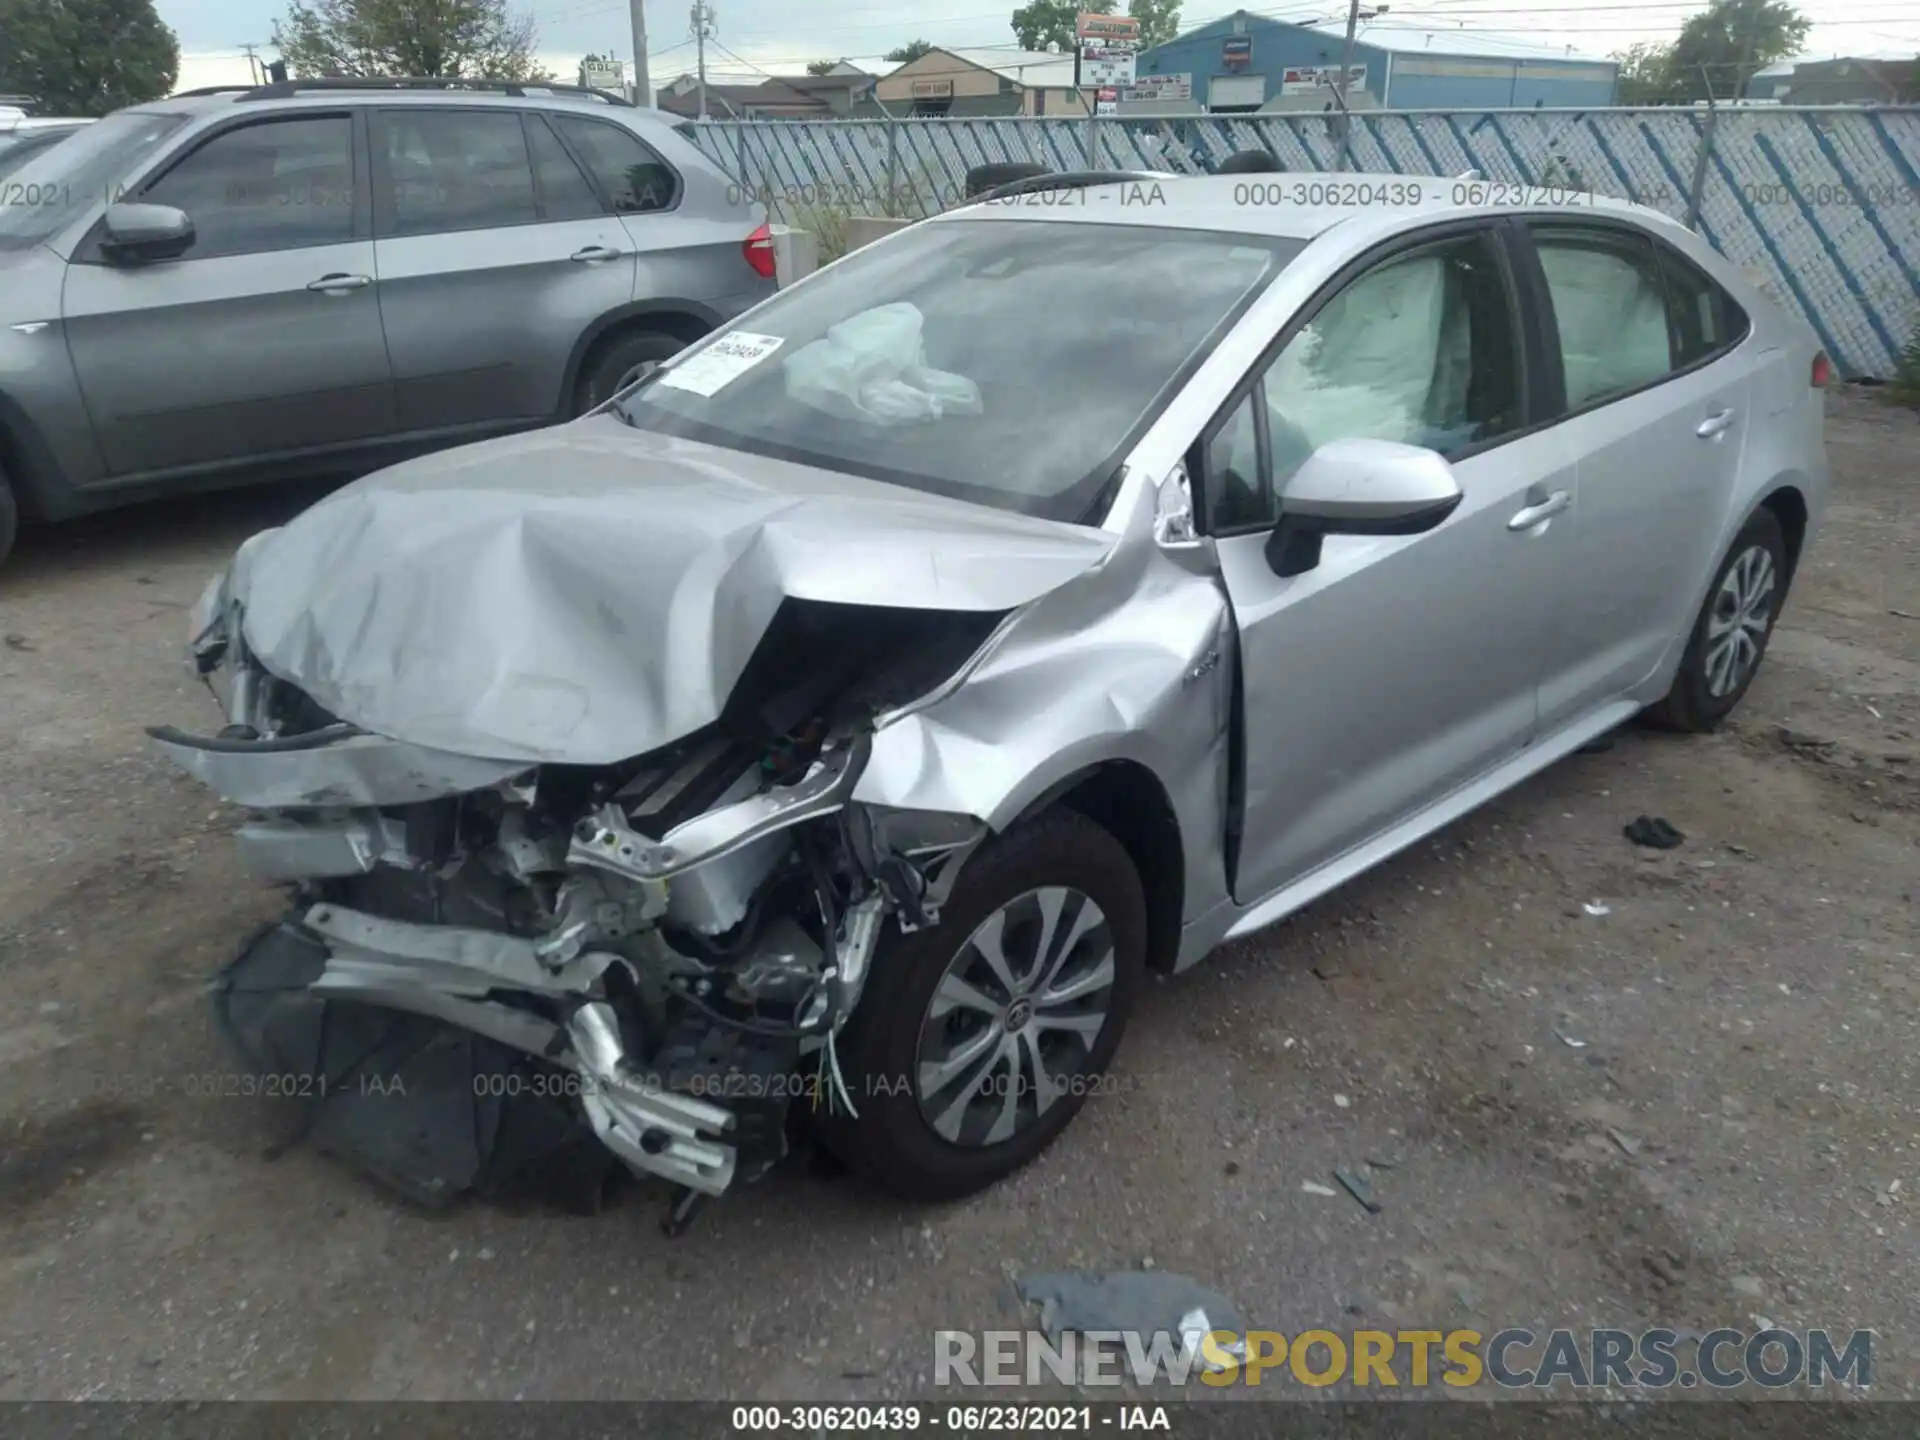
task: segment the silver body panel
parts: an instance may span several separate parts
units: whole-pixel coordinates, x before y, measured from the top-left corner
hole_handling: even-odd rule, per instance
[[[581,816],[565,860],[571,871],[644,888],[669,917],[717,934],[784,858],[769,841],[824,816],[861,821],[888,857],[928,862],[920,915],[883,886],[841,935],[846,976],[858,977],[882,925],[938,923],[935,912],[983,834],[1004,831],[1092,777],[1118,773],[1171,825],[1178,857],[1142,883],[1177,896],[1177,921],[1153,962],[1174,970],[1285,915],[1538,771],[1667,693],[1707,587],[1736,532],[1763,502],[1790,488],[1812,541],[1828,500],[1820,392],[1809,384],[1813,337],[1687,231],[1624,204],[1473,211],[1440,206],[1285,212],[1227,206],[1227,181],[1168,182],[1177,202],[1144,211],[1095,190],[1086,206],[1003,210],[1005,217],[1254,230],[1314,237],[1207,355],[1129,449],[1098,524],[1055,523],[632,429],[606,413],[525,438],[491,442],[373,476],[250,545],[209,604],[239,605],[245,646],[264,671],[377,737],[440,794],[462,777],[447,756],[473,756],[474,789],[540,763],[613,766],[714,725],[784,601],[1002,617],[975,653],[914,701],[878,713],[785,786],[725,796],[660,839],[628,829],[616,804]],[[1575,220],[1601,213],[1657,237],[1735,297],[1751,327],[1717,355],[1620,398],[1528,424],[1450,462],[1455,506],[1418,533],[1329,534],[1303,573],[1276,565],[1261,533],[1196,534],[1187,464],[1217,416],[1310,306],[1436,225],[1489,230],[1517,214]],[[719,1119],[633,1109],[614,1035],[588,1005],[571,1041],[610,1082],[589,1110],[601,1139],[631,1163],[711,1191],[731,1173]],[[301,754],[183,762],[234,798],[299,794],[321,765],[336,786],[348,742]],[[522,977],[550,985],[549,957],[585,965],[579,925],[513,952]],[[479,996],[443,964],[413,1008],[446,1016]],[[373,963],[365,940],[333,970],[390,995],[405,968]],[[327,841],[331,865],[353,865],[377,843],[359,828]],[[437,942],[392,929],[375,949],[438,955]],[[380,803],[385,769],[343,803]],[[766,974],[800,962],[768,951]]]
[[[41,243],[17,251],[0,243],[0,422],[21,462],[8,480],[53,519],[171,487],[225,476],[244,484],[297,472],[350,473],[399,456],[571,416],[596,344],[639,329],[692,338],[738,316],[777,288],[747,264],[742,243],[767,214],[654,112],[564,97],[401,91],[329,91],[239,102],[232,95],[173,99],[117,113],[178,116],[182,122],[155,150],[90,192]],[[648,145],[679,177],[675,204],[644,213],[558,211],[531,223],[393,234],[381,117],[423,109],[613,125]],[[191,249],[175,259],[126,266],[106,262],[96,242],[108,197],[138,198],[199,148],[233,132],[300,119],[336,120],[353,192],[337,196],[295,176],[226,187],[281,186],[279,212],[339,215],[339,233],[326,240]],[[59,189],[53,151],[29,161],[14,179],[35,189]]]

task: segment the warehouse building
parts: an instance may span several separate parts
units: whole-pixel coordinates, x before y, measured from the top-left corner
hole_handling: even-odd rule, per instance
[[[1616,63],[1502,35],[1425,25],[1370,22],[1357,29],[1348,84],[1351,109],[1603,108],[1614,102]],[[1265,113],[1323,109],[1331,105],[1344,42],[1344,30],[1293,24],[1239,10],[1139,55],[1136,88],[1123,96],[1122,113],[1150,106],[1157,113]]]

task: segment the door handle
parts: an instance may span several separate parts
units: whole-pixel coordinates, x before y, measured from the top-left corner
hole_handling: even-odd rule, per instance
[[[370,276],[339,273],[332,273],[308,283],[306,287],[309,291],[325,293],[341,293],[366,287],[372,282]]]
[[[570,260],[577,262],[594,262],[622,258],[626,252],[599,245],[593,245],[582,248],[571,255]]]
[[[1516,532],[1527,531],[1568,509],[1573,499],[1570,491],[1562,490],[1554,492],[1544,501],[1527,506],[1514,514],[1508,522],[1508,530]]]
[[[1696,435],[1702,438],[1712,438],[1722,433],[1732,424],[1735,412],[1729,408],[1716,413],[1701,422],[1696,428]]]

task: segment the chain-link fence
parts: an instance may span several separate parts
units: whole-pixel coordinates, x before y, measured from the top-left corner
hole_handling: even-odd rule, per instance
[[[1355,113],[1348,170],[1448,177],[1472,171],[1489,180],[1590,191],[1639,201],[1695,226],[1719,250],[1805,316],[1838,366],[1849,376],[1890,377],[1920,321],[1920,107],[1553,110]],[[920,217],[955,203],[969,168],[992,161],[1030,161],[1057,170],[1089,168],[1089,132],[1097,167],[1205,172],[1237,150],[1266,149],[1290,172],[1334,170],[1340,143],[1336,116],[1311,114],[1238,117],[1031,119],[708,122],[695,130],[701,148],[791,223],[850,213]]]

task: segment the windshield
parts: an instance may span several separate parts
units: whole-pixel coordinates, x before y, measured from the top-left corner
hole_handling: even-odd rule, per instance
[[[73,132],[64,128],[30,130],[0,137],[0,177],[5,177]]]
[[[0,250],[23,249],[44,242],[97,201],[118,199],[118,184],[185,120],[183,116],[131,110],[118,112],[70,133],[58,143],[35,151],[7,177],[6,204],[0,206]]]
[[[687,354],[615,402],[618,413],[638,427],[874,478],[1047,518],[1079,521],[1104,491],[1122,457],[1216,341],[1305,242],[1168,229],[1043,221],[966,219],[915,226],[868,254],[850,256]]]

